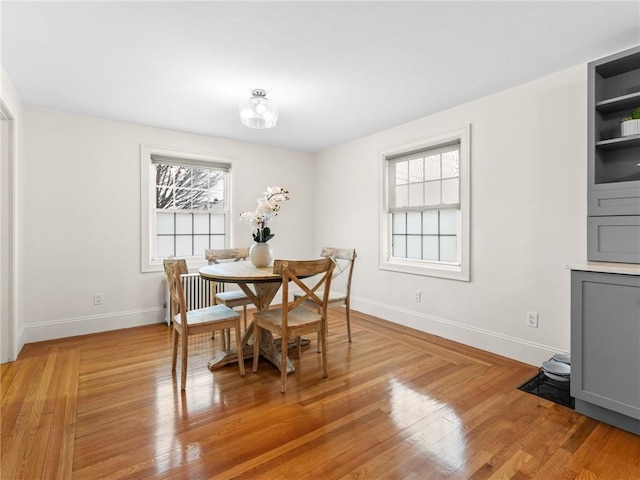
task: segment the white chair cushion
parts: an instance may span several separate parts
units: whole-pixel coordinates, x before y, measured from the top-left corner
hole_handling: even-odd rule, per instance
[[[187,321],[189,325],[196,325],[231,319],[240,318],[239,314],[230,308],[224,305],[215,305],[199,309],[191,310],[187,312]],[[174,316],[174,321],[179,324],[181,323],[181,316],[179,314]]]
[[[220,292],[215,295],[216,298],[224,301],[239,300],[248,299],[247,295],[243,291],[239,290],[232,290],[234,291]]]

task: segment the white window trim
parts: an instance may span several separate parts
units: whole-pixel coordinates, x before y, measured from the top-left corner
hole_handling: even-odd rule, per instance
[[[380,154],[380,204],[379,209],[380,215],[379,228],[379,269],[404,273],[437,277],[465,281],[470,281],[470,189],[471,185],[470,164],[470,146],[471,124],[433,137],[426,140],[384,151]],[[387,158],[409,153],[413,151],[435,147],[458,139],[460,143],[460,203],[461,217],[460,234],[458,240],[458,246],[460,253],[460,265],[442,262],[397,258],[391,256],[391,247],[392,243],[390,223],[391,215],[388,211],[389,200]]]
[[[156,187],[151,183],[155,181],[151,174],[152,155],[186,159],[198,162],[218,164],[223,163],[231,166],[226,178],[226,196],[225,201],[228,206],[228,214],[225,222],[226,242],[225,248],[229,248],[233,244],[232,240],[231,219],[233,215],[232,194],[232,181],[233,159],[218,157],[205,154],[165,147],[160,147],[145,145],[141,145],[140,161],[141,185],[141,272],[156,272],[163,271],[162,259],[152,259],[155,227],[154,205],[151,200],[151,189]],[[189,269],[198,269],[207,264],[203,253],[202,257],[186,257]]]

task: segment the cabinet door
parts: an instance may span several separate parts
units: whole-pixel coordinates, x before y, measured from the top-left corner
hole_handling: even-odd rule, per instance
[[[587,235],[588,259],[593,261],[635,263],[640,263],[640,216],[608,216],[604,217],[589,217]]]
[[[635,182],[635,186],[629,186],[617,184],[599,185],[592,188],[588,194],[588,211],[590,216],[607,216],[630,215],[640,215],[640,182]],[[638,161],[640,162],[640,156]]]
[[[572,365],[571,394],[576,398],[635,419],[640,419],[640,277],[629,275],[573,271],[571,277],[571,345]]]

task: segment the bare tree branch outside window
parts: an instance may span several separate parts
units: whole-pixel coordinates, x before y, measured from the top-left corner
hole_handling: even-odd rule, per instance
[[[163,164],[155,164],[156,172],[156,209],[200,210],[218,210],[223,208],[224,196],[224,172],[194,167],[185,167]]]

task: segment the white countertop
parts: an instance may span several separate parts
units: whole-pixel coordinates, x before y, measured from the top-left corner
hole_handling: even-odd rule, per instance
[[[624,274],[640,276],[640,265],[638,264],[612,263],[600,262],[589,262],[582,264],[571,264],[565,265],[565,268],[582,271],[608,273]]]

